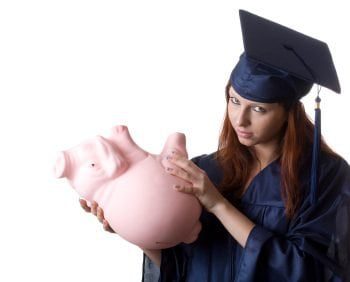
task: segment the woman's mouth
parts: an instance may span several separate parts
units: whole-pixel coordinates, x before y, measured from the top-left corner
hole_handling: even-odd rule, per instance
[[[244,138],[250,138],[254,135],[253,134],[252,132],[243,131],[236,129],[236,132],[239,137]]]

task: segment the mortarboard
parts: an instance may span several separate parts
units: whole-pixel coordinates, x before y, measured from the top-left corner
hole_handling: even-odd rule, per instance
[[[266,103],[283,102],[292,102],[298,100],[309,92],[314,83],[330,89],[340,94],[340,86],[330,51],[326,43],[246,11],[239,10],[244,47],[244,52],[230,75],[230,83],[240,96],[250,100]],[[315,115],[315,122],[312,165],[311,172],[311,202],[315,203],[316,199],[318,180],[318,162],[321,133],[320,132],[320,99],[317,93]]]

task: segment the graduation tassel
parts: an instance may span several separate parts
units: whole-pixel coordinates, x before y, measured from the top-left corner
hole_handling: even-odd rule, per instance
[[[318,90],[317,96],[315,100],[316,103],[315,108],[314,132],[313,148],[312,155],[311,179],[311,204],[315,204],[317,200],[318,181],[319,179],[319,156],[320,150],[321,128],[321,113],[320,104],[321,100],[319,96],[320,91],[321,87]]]

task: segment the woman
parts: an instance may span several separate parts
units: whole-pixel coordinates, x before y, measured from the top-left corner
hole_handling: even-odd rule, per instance
[[[333,152],[319,136],[319,124],[313,125],[309,120],[299,99],[308,93],[314,81],[335,90],[340,90],[336,80],[322,82],[322,73],[313,66],[312,60],[304,60],[309,56],[299,44],[283,46],[282,50],[273,47],[288,38],[288,43],[312,40],[283,27],[241,10],[241,20],[245,46],[245,51],[232,73],[226,89],[227,109],[217,152],[188,160],[175,151],[167,158],[177,167],[166,171],[191,183],[188,187],[173,187],[180,192],[195,195],[204,208],[201,218],[203,228],[197,240],[191,244],[181,244],[169,249],[159,250],[145,250],[144,281],[158,281],[148,279],[147,266],[156,264],[160,267],[160,281],[221,281],[347,281],[350,275],[346,271],[350,254],[349,234],[350,206],[350,168],[342,158]],[[105,229],[111,229],[103,217],[103,211],[93,204],[93,211],[104,224]],[[312,42],[311,46],[316,46],[311,52],[321,54],[319,42]],[[256,38],[264,33],[271,34],[272,27],[274,38]],[[335,69],[331,67],[327,77],[336,77]],[[307,70],[302,74],[292,70],[300,68],[300,64]],[[317,59],[331,62],[329,58],[321,56]],[[89,209],[82,200],[82,207]],[[312,78],[306,80],[305,73]],[[250,40],[260,40],[259,44]]]

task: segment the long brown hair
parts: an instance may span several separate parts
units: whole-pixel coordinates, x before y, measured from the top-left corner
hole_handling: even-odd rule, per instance
[[[286,109],[288,114],[287,123],[283,129],[284,133],[280,143],[280,156],[279,160],[281,169],[281,192],[285,207],[285,213],[288,218],[292,218],[295,214],[300,204],[302,196],[300,188],[300,183],[301,163],[302,157],[309,154],[312,146],[314,125],[308,117],[301,102],[298,101],[291,104],[282,104]],[[228,117],[227,107],[219,139],[218,149],[216,155],[217,160],[223,172],[223,178],[218,188],[222,192],[229,190],[233,191],[236,197],[241,197],[244,191],[244,187],[247,183],[252,169],[256,160],[254,156],[248,148],[240,143]],[[325,142],[321,138],[321,150],[332,155],[336,155]],[[229,101],[229,90],[230,84],[228,84],[225,90],[227,104]]]

